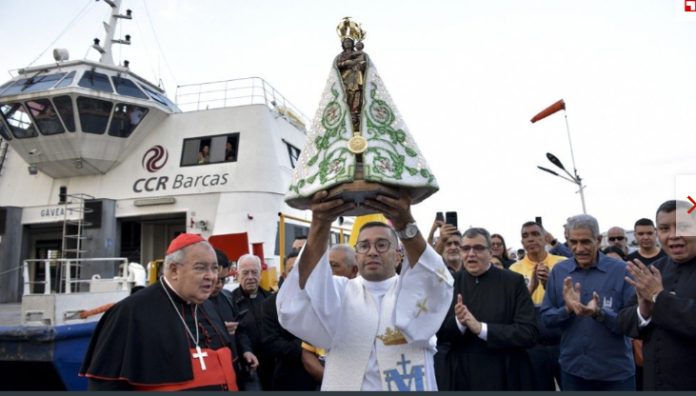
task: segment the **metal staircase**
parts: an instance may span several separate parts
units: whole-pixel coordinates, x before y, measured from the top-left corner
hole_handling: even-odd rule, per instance
[[[79,262],[83,254],[89,252],[84,248],[83,241],[90,238],[83,235],[84,228],[93,225],[89,222],[85,221],[85,213],[93,213],[92,209],[85,207],[85,201],[95,199],[91,196],[86,194],[73,194],[67,196],[64,213],[62,249],[62,259],[74,259]],[[78,286],[70,282],[72,279],[76,279],[80,277],[79,265],[71,266],[70,273],[62,270],[63,266],[60,267],[60,273],[58,274],[59,284],[59,293],[65,291],[65,285],[72,285],[71,289]],[[69,292],[76,292],[79,290],[72,290]]]

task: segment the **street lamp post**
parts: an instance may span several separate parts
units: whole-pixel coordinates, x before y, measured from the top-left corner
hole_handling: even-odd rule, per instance
[[[582,203],[583,213],[586,214],[586,208],[584,194],[584,190],[585,186],[583,186],[581,177],[577,173],[577,169],[574,169],[575,175],[573,175],[567,171],[563,165],[557,157],[550,153],[546,154],[548,160],[557,167],[565,172],[569,176],[567,177],[563,176],[552,170],[539,166],[536,167],[539,169],[577,185],[579,189],[576,193],[580,192],[581,201]]]

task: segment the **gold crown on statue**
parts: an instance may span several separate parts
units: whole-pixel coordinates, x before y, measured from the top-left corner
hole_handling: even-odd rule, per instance
[[[384,345],[396,345],[407,344],[407,341],[403,335],[400,330],[392,330],[389,326],[386,329],[385,335],[379,335],[376,337],[382,341]]]
[[[338,24],[337,28],[337,33],[341,41],[347,38],[351,39],[355,42],[364,40],[366,33],[362,28],[361,24],[352,21],[350,17],[344,17],[342,21]]]

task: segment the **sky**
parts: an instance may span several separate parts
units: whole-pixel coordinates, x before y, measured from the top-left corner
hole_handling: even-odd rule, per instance
[[[365,46],[441,187],[439,192],[412,209],[420,228],[427,234],[437,211],[458,211],[460,230],[475,225],[505,236],[509,247],[520,247],[520,225],[540,215],[548,231],[562,238],[562,226],[568,216],[583,213],[577,186],[535,168],[541,166],[555,169],[544,154],[553,152],[569,170],[573,168],[564,114],[568,120],[578,174],[584,179],[587,212],[597,218],[602,232],[615,225],[630,229],[638,218],[653,218],[660,203],[675,198],[675,176],[696,174],[696,159],[692,152],[696,139],[696,22],[680,21],[677,11],[683,0],[529,0],[467,1],[421,0],[338,1],[328,0],[124,0],[123,7],[133,9],[134,21],[124,21],[116,37],[131,34],[133,45],[115,49],[115,62],[128,59],[134,72],[152,81],[162,81],[171,99],[175,97],[177,86],[255,76],[262,77],[310,118],[315,114],[333,58],[342,50],[334,28],[343,17],[350,16],[367,31]],[[105,3],[83,0],[0,0],[0,71],[53,62],[52,48],[67,48],[72,59],[98,59],[97,52],[89,49],[95,36],[103,40],[102,22],[111,11]],[[531,125],[532,116],[562,98],[568,109]],[[57,38],[79,14],[72,27]]]

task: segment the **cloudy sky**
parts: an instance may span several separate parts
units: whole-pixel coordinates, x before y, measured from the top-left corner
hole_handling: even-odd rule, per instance
[[[536,113],[560,99],[565,99],[578,172],[586,183],[587,212],[598,218],[602,232],[615,225],[630,228],[639,217],[653,218],[659,203],[675,197],[675,175],[696,174],[696,159],[692,152],[696,139],[696,22],[682,22],[677,12],[684,0],[554,0],[444,1],[222,0],[124,0],[123,7],[133,9],[134,21],[125,21],[117,36],[132,35],[133,46],[116,49],[115,61],[129,59],[133,71],[150,80],[162,80],[171,98],[179,85],[257,76],[265,79],[307,115],[313,117],[333,58],[341,49],[334,29],[343,16],[351,16],[367,30],[366,48],[439,182],[441,191],[413,209],[422,230],[428,230],[437,211],[458,211],[460,227],[481,226],[504,235],[511,246],[519,246],[519,227],[523,222],[542,215],[545,226],[560,237],[565,218],[583,211],[575,185],[538,170],[537,165],[553,168],[544,155],[551,151],[569,168],[573,168],[563,112],[532,125],[529,121]],[[102,22],[111,9],[105,3],[83,0],[0,0],[0,70],[17,69],[31,64],[51,63],[53,47],[67,47],[73,59],[99,59],[89,48],[94,37],[103,38]],[[73,27],[51,44],[74,19]]]

